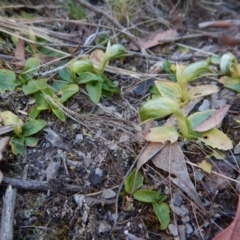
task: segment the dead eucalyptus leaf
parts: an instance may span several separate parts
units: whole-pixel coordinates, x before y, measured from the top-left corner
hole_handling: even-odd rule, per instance
[[[153,162],[155,166],[176,176],[174,179],[174,177],[170,177],[171,181],[177,186],[181,188],[190,198],[194,200],[197,206],[206,214],[207,212],[197,193],[195,188],[190,179],[187,169],[186,163],[183,152],[182,151],[178,143],[176,141],[175,143],[166,145],[159,153],[152,158],[152,162]]]
[[[138,172],[141,167],[147,162],[155,156],[158,152],[162,150],[166,144],[151,142],[149,142],[140,156],[137,163],[136,168],[136,172]]]
[[[214,128],[218,126],[222,121],[226,115],[230,107],[230,105],[226,105],[224,106],[223,106],[218,110],[215,111],[211,117],[210,117],[205,121],[201,124],[195,128],[194,129],[195,131],[200,132],[204,132]]]
[[[0,129],[0,135],[2,135],[11,131],[13,131],[14,125],[9,125],[5,126],[1,126]]]

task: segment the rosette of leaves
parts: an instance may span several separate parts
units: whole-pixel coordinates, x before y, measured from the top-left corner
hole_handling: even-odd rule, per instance
[[[46,110],[51,110],[61,121],[65,121],[65,116],[60,106],[63,103],[68,99],[79,91],[79,88],[77,84],[70,83],[68,82],[62,86],[58,90],[58,92],[55,92],[53,87],[48,84],[46,79],[42,79],[34,80],[32,74],[37,71],[40,66],[40,61],[36,58],[30,58],[26,63],[26,65],[19,77],[22,84],[22,89],[25,95],[33,95],[35,100],[36,104],[31,110],[29,114],[30,118],[34,119],[38,116],[41,111]]]
[[[165,202],[167,198],[167,196],[163,195],[160,194],[160,192],[151,190],[141,189],[140,188],[142,187],[143,183],[143,177],[141,173],[139,172],[136,173],[136,169],[129,174],[124,183],[125,189],[125,190],[128,194],[132,194],[133,198],[138,201],[152,204],[153,209],[160,223],[160,229],[164,231],[167,227],[171,219],[170,218],[170,210],[168,204]]]
[[[108,79],[103,73],[105,68],[108,64],[110,60],[119,58],[123,58],[128,55],[125,49],[121,44],[115,44],[111,45],[109,41],[107,47],[105,54],[102,50],[98,49],[92,52],[89,59],[87,58],[79,60],[75,60],[70,63],[70,71],[71,77],[74,83],[79,84],[85,84],[87,92],[90,98],[94,103],[98,103],[100,101],[100,97],[103,96],[110,99],[112,95],[119,92],[115,84]]]
[[[172,143],[178,140],[179,136],[181,136],[185,139],[192,140],[199,140],[209,146],[213,148],[217,148],[223,150],[228,150],[232,148],[232,141],[222,132],[217,128],[221,123],[227,112],[230,106],[227,105],[218,110],[207,110],[202,112],[198,112],[194,113],[188,117],[185,117],[182,111],[177,102],[172,100],[168,98],[159,97],[154,99],[149,100],[142,105],[139,111],[141,120],[143,122],[153,119],[163,118],[171,114],[174,115],[178,122],[178,130],[173,126],[163,126],[152,128],[150,128],[150,132],[146,133],[144,136],[148,141],[165,143],[166,141],[170,141]]]
[[[37,145],[38,141],[36,137],[33,137],[36,133],[40,131],[46,126],[46,122],[43,120],[29,120],[24,123],[18,116],[9,111],[5,111],[0,113],[0,117],[2,118],[4,125],[8,125],[13,126],[14,136],[12,136],[10,140],[10,144],[12,152],[16,155],[18,154],[22,154],[24,151],[25,146],[33,147]]]

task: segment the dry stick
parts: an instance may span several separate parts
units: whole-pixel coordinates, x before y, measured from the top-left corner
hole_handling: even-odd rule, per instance
[[[5,185],[11,184],[13,187],[24,190],[27,190],[47,192],[51,187],[48,181],[29,180],[19,179],[15,178],[3,177],[3,179],[2,184]],[[82,190],[82,188],[76,185],[72,185],[63,183],[63,190],[67,192],[81,192]]]
[[[141,46],[141,45],[132,34],[127,31],[119,22],[106,12],[102,11],[104,10],[99,9],[88,3],[84,0],[77,0],[83,7],[87,8],[92,11],[103,16],[107,19],[115,26],[123,32],[134,44],[135,45],[140,49],[143,54],[146,52],[143,46]]]
[[[3,199],[3,204],[2,215],[1,224],[0,239],[5,240],[12,240],[13,238],[13,227],[14,213],[16,194],[16,190],[14,189],[12,189],[11,185],[9,185],[6,191],[5,195]]]

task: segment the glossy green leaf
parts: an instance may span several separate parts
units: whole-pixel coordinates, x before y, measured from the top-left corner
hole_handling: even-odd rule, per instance
[[[158,202],[159,194],[157,191],[147,190],[139,190],[135,192],[134,193],[133,195],[134,199],[135,199],[142,202],[149,203],[154,203]]]
[[[186,82],[188,82],[187,83],[195,80],[203,75],[207,74],[208,73],[212,73],[212,70],[211,70],[207,61],[200,61],[193,63],[186,66],[183,70],[178,76],[177,80],[179,83]]]
[[[69,99],[71,97],[79,91],[79,89],[78,85],[74,84],[70,84],[68,85],[67,85],[60,90],[58,94],[61,95],[60,102],[62,103]]]
[[[83,59],[81,60],[75,60],[71,61],[70,66],[70,72],[73,73],[78,73],[89,72],[93,72],[95,71],[94,67],[92,63],[89,59]]]
[[[161,118],[165,117],[173,113],[174,109],[172,108],[175,104],[178,108],[178,104],[175,102],[169,99],[165,98],[155,98],[157,99],[152,99],[147,101],[141,106],[139,111],[140,115],[140,118],[142,122],[152,119]]]
[[[102,92],[102,83],[96,82],[97,83],[93,82],[90,82],[86,84],[86,89],[91,100],[96,104],[100,101],[100,99]]]
[[[57,108],[53,108],[52,106],[52,110],[55,115],[63,122],[67,121],[66,120],[65,116],[62,110]]]
[[[25,142],[25,145],[31,147],[35,147],[36,146],[38,142],[37,138],[33,137],[26,137],[24,138]]]
[[[177,102],[180,102],[181,100],[181,89],[178,83],[168,81],[164,81],[160,80],[159,81],[155,81],[155,84],[158,90],[162,97],[167,98],[169,98]]]
[[[131,172],[125,180],[124,183],[125,187],[125,191],[129,194],[136,191],[139,188],[143,185],[143,177],[141,173],[137,171],[136,178],[135,177],[136,170],[135,170]],[[135,186],[134,183],[134,179],[135,181]]]
[[[24,139],[23,137],[19,138],[17,136],[13,136],[10,141],[9,143],[11,147],[11,152],[12,150],[13,154],[17,155],[18,154],[23,154],[24,152]]]
[[[94,82],[98,81],[99,82],[103,82],[104,80],[100,74],[93,73],[89,72],[83,72],[83,74],[82,72],[77,80],[77,83],[80,84],[85,84],[90,82]]]
[[[55,81],[51,84],[51,88],[52,88],[54,92],[59,92],[61,89],[69,84],[69,82],[62,80],[53,80]]]
[[[46,79],[40,79],[38,80],[33,80],[27,81],[29,82],[25,85],[23,85],[22,89],[25,95],[32,94],[38,91],[42,90],[46,88],[48,88],[47,82]]]
[[[165,230],[169,224],[171,219],[170,218],[170,210],[168,204],[164,203],[153,203],[153,208],[156,215],[160,223],[160,228],[161,230]]]
[[[144,134],[144,138],[148,141],[153,142],[157,142],[164,143],[168,141],[169,141],[172,143],[177,141],[178,139],[178,133],[174,127],[172,126],[162,126],[158,127],[150,128],[150,130],[148,133]]]
[[[111,45],[109,41],[108,44],[105,55],[107,60],[113,60],[111,59],[121,58],[119,57],[130,55],[128,54],[127,54],[126,50],[123,46],[119,44],[115,44]]]
[[[194,113],[188,117],[189,120],[193,129],[200,125],[201,124],[205,121],[211,116],[213,115],[214,111],[213,109],[209,109],[211,110],[201,111],[203,112],[198,112]]]
[[[213,148],[216,148],[222,150],[229,150],[233,148],[232,142],[224,133],[219,130],[215,128],[206,132],[200,133],[199,132],[200,137],[198,137],[199,140],[203,142],[207,145]]]
[[[17,86],[19,85],[18,81],[16,81],[16,76],[14,72],[9,70],[4,69],[0,69],[0,93],[2,93],[6,91],[14,91]]]
[[[28,121],[24,124],[22,128],[23,132],[22,133],[24,137],[33,135],[34,134],[38,132],[43,129],[46,125],[46,121],[42,120],[30,120]]]

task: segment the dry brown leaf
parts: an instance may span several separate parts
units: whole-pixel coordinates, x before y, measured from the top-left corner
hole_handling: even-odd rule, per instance
[[[200,132],[204,132],[214,128],[218,126],[222,121],[226,115],[230,107],[230,105],[226,105],[224,106],[223,106],[218,110],[215,111],[211,117],[210,117],[205,121],[201,124],[195,128],[194,129],[195,131]]]
[[[2,135],[9,132],[13,130],[14,126],[13,125],[9,125],[7,126],[1,126],[0,129],[0,135]]]
[[[222,20],[218,21],[214,21],[204,22],[198,24],[199,28],[217,27],[229,27],[235,25],[240,25],[240,20]]]
[[[152,160],[155,166],[176,176],[174,177],[170,177],[171,181],[177,186],[181,188],[190,198],[194,200],[196,204],[203,212],[203,213],[207,214],[207,212],[196,191],[196,190],[189,177],[185,160],[184,155],[178,143],[177,142],[175,143],[166,145],[159,153],[152,158]]]
[[[178,32],[174,29],[171,29],[164,31],[161,29],[159,30],[154,32],[147,36],[147,37],[140,40],[139,41],[140,44],[146,49],[148,49],[155,46],[159,45],[161,42],[162,41],[166,39],[173,38],[178,36]],[[139,50],[138,49],[133,43],[130,43],[129,46],[129,48],[135,51]]]
[[[24,67],[26,62],[25,57],[25,44],[24,40],[19,38],[15,49],[14,54],[16,59],[11,62],[11,63],[19,68],[23,68]]]
[[[239,197],[238,206],[235,217],[233,221],[229,226],[213,239],[214,240],[239,240],[240,232],[240,199]]]
[[[138,172],[141,167],[148,161],[154,157],[157,153],[163,149],[166,144],[151,142],[149,142],[145,149],[142,153],[138,160],[136,168],[136,172]]]
[[[103,61],[105,53],[101,50],[99,49],[97,49],[93,51],[90,56],[89,59],[95,67],[98,67]]]

